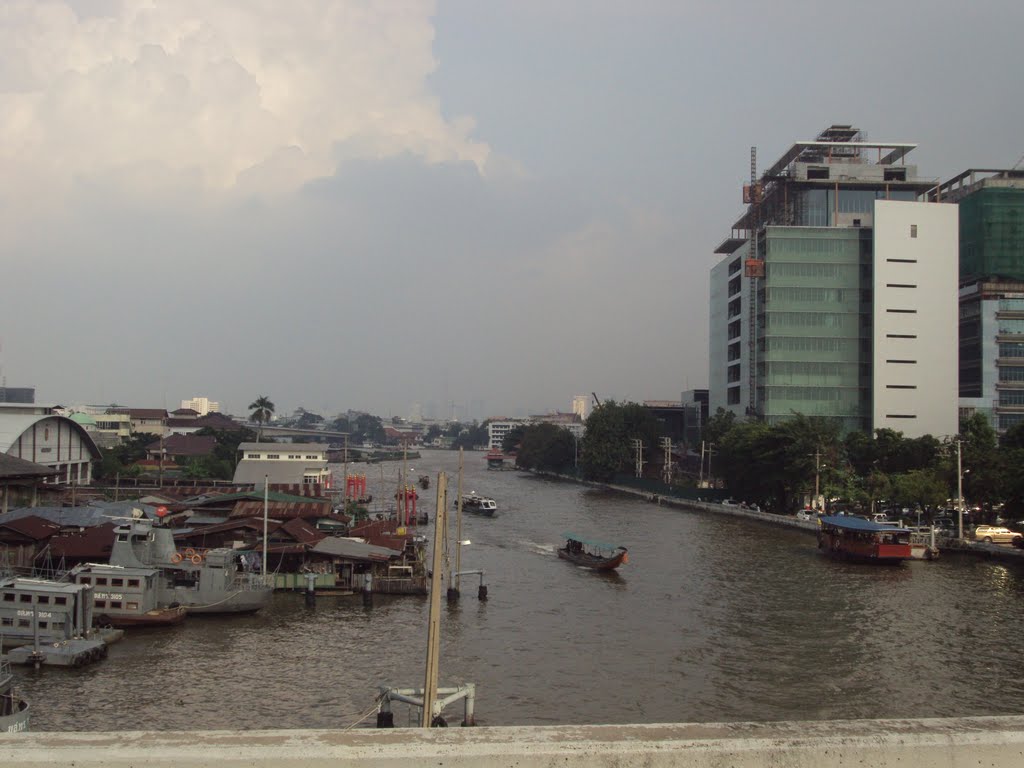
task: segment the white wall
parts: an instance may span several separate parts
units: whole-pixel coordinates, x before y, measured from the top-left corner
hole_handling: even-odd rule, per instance
[[[929,434],[939,437],[958,433],[958,212],[957,205],[878,200],[874,208],[873,333],[873,429],[892,428],[911,438]]]

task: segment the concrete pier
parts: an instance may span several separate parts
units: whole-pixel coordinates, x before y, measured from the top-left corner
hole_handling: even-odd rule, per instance
[[[337,768],[407,768],[411,765],[480,768],[511,766],[518,768],[667,768],[756,767],[829,768],[841,766],[979,768],[1016,768],[1024,763],[1024,716],[945,719],[586,726],[460,728],[439,729],[228,731],[81,733],[39,732],[0,736],[0,764],[7,768],[129,768],[188,768],[204,766],[263,768]]]

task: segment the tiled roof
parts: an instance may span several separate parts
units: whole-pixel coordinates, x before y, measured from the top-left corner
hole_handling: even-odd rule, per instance
[[[300,502],[268,502],[268,516],[277,519],[287,519],[296,518],[315,519],[329,516],[332,512],[332,505],[330,501],[305,500]],[[263,517],[264,504],[262,500],[238,501],[230,514],[230,518],[249,517]]]
[[[167,455],[176,456],[207,456],[212,454],[216,444],[216,438],[212,436],[184,435],[172,435],[161,440],[157,439],[145,447],[148,452],[160,451],[162,447]]]
[[[133,419],[164,419],[168,416],[166,409],[146,408],[110,408],[107,413],[122,414],[128,414]]]
[[[295,518],[288,521],[281,526],[281,530],[290,534],[297,542],[305,544],[313,544],[326,537],[325,533],[316,529],[310,524],[304,520],[299,518]]]

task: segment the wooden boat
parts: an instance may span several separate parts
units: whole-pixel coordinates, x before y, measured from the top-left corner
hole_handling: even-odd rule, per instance
[[[559,558],[572,562],[576,565],[598,571],[611,571],[628,562],[627,548],[621,546],[585,539],[573,533],[563,533],[567,543],[556,551]]]
[[[831,556],[852,561],[881,564],[896,564],[913,557],[910,530],[874,522],[862,518],[849,516],[825,516],[819,520],[818,547]]]

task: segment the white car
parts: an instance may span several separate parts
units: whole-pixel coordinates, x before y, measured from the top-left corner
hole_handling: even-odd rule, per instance
[[[809,521],[814,520],[816,516],[813,510],[808,510],[804,509],[806,510],[801,510],[796,513],[796,519],[804,521]]]

